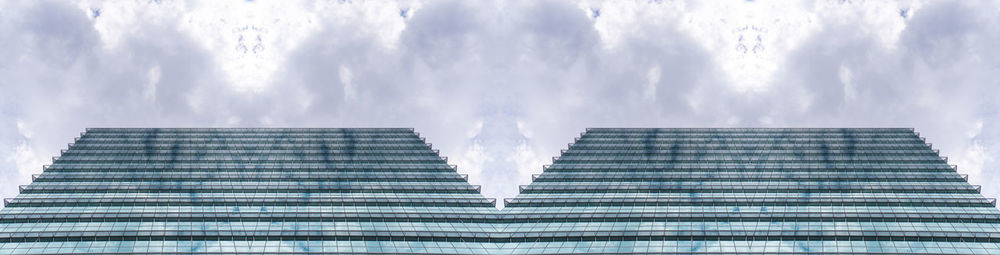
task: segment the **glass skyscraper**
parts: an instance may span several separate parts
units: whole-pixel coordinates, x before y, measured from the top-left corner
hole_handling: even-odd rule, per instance
[[[481,238],[492,230],[493,225],[471,221],[495,216],[497,209],[458,173],[411,129],[89,129],[15,198],[0,213],[0,253],[84,253],[93,254],[126,253],[180,254],[232,252],[247,253],[435,253],[488,253],[481,243],[463,241]]]
[[[506,225],[508,231],[538,237],[519,242],[511,250],[516,253],[573,253],[776,254],[780,253],[837,254],[1000,254],[1000,213],[991,200],[985,198],[911,129],[589,129],[503,209],[503,214],[532,215],[534,220]]]
[[[588,129],[513,199],[504,200],[505,208],[500,212],[411,129],[90,129],[0,210],[0,253],[156,253],[211,253],[526,254],[630,253],[648,254],[1000,254],[1000,210],[911,129]]]

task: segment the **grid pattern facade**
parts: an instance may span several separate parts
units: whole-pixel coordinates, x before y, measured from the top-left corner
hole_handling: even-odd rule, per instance
[[[0,214],[0,254],[126,254],[313,253],[358,253],[381,254],[406,253],[487,253],[484,242],[473,242],[493,230],[493,225],[471,220],[495,217],[497,211],[492,201],[486,199],[411,129],[89,129],[14,199],[9,199]]]
[[[89,129],[14,199],[5,200],[6,207],[0,211],[0,254],[583,254],[1000,254],[1000,214],[992,199],[986,199],[911,129],[588,129],[513,199],[500,211],[411,129]]]
[[[511,234],[534,237],[505,245],[507,251],[520,254],[601,253],[708,254],[1000,254],[1000,213],[990,199],[986,199],[911,129],[589,129],[513,199],[507,201],[502,213],[506,218],[522,217],[531,219],[504,224],[503,230]]]

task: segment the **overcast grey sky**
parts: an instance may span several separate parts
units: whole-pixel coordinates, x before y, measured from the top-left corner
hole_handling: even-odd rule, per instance
[[[490,197],[510,197],[586,127],[914,127],[990,196],[1000,197],[1000,62],[1000,3],[996,1],[496,1],[124,1],[42,1],[0,0],[0,196],[10,197],[86,127],[414,127]]]

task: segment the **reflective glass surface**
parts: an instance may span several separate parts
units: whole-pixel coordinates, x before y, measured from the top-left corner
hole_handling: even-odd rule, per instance
[[[830,254],[1000,254],[1000,213],[991,200],[986,199],[911,129],[589,129],[513,199],[507,201],[501,214],[506,218],[521,217],[521,222],[503,225],[502,231],[515,235],[538,237],[506,246],[506,252],[518,254],[600,253],[749,254],[787,253]]]
[[[488,254],[486,242],[469,241],[495,231],[493,222],[472,220],[494,218],[498,211],[492,202],[486,199],[411,129],[89,129],[42,173],[0,212],[0,254],[126,253],[177,254],[206,253],[469,253]]]

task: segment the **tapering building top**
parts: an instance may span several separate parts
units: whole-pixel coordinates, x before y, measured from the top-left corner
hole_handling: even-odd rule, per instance
[[[911,129],[763,129],[759,128],[707,129],[664,129],[592,128],[580,137],[514,199],[508,200],[503,214],[535,215],[538,220],[506,226],[521,232],[538,232],[554,237],[520,244],[514,253],[574,253],[736,254],[1000,254],[1000,214],[993,200],[982,197],[978,186],[971,185]]]
[[[253,128],[219,129],[115,129],[93,128],[88,130],[14,199],[0,212],[0,253],[70,253],[93,254],[128,253],[183,254],[225,252],[252,253],[401,253],[427,251],[438,253],[487,253],[482,244],[462,241],[467,238],[482,238],[483,224],[465,223],[472,219],[493,217],[496,208],[410,129],[269,129]]]

